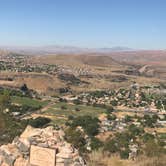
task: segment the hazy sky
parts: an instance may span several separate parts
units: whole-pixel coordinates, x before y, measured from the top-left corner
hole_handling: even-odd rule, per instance
[[[86,47],[103,47],[124,46],[133,48],[156,49],[162,49],[166,48],[166,0],[0,0],[0,45],[52,45],[56,44],[59,45],[68,45]]]

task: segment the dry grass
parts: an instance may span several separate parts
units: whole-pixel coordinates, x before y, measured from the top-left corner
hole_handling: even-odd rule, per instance
[[[100,151],[95,151],[90,154],[89,157],[90,158],[88,163],[87,166],[127,166],[132,164],[132,161],[126,160],[121,160],[119,156],[117,155],[112,156],[108,156],[108,154],[102,152],[102,150],[98,150]]]
[[[100,151],[95,151],[90,154],[89,156],[89,160],[87,166],[165,166],[166,164],[166,157],[165,155],[158,157],[148,157],[142,156],[138,157],[135,161],[127,160],[123,160],[117,155],[110,156],[107,154],[102,152],[102,150],[98,150]]]
[[[38,92],[39,93],[49,93],[51,96],[52,92],[54,95],[54,90],[65,86],[64,83],[55,76],[52,76],[48,74],[42,73],[26,73],[8,72],[1,72],[0,75],[0,77],[4,79],[7,78],[13,78],[14,80],[12,81],[0,80],[0,86],[15,87],[19,88],[19,87],[25,83],[27,84],[28,88],[32,89]]]
[[[143,156],[138,158],[135,163],[135,166],[165,166],[166,164],[166,156],[165,155],[163,156],[158,157],[154,157],[148,158]]]
[[[134,112],[126,112],[131,109],[127,107],[123,108],[123,106],[119,106],[115,108],[118,110],[123,110],[121,111],[113,113],[119,118],[123,118],[127,115],[132,116],[132,117],[136,115],[136,113]]]
[[[166,133],[166,125],[165,127],[159,128],[144,128],[145,131],[149,133],[153,133],[155,131],[158,133]]]

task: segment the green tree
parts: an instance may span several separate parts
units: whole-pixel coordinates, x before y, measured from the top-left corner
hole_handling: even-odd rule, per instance
[[[20,89],[24,92],[26,93],[28,90],[28,88],[26,84],[23,84]]]
[[[142,128],[140,128],[133,124],[131,124],[128,129],[129,129],[129,131],[133,137],[138,136],[142,134],[144,132]]]
[[[158,117],[159,116],[153,115],[152,117],[149,115],[144,115],[144,123],[143,121],[144,126],[150,127],[154,127],[157,121]]]
[[[94,137],[92,137],[91,140],[91,144],[90,145],[92,149],[93,150],[97,150],[103,146],[103,143],[98,139]]]
[[[65,130],[65,139],[70,143],[76,148],[79,149],[79,150],[81,153],[85,151],[86,139],[85,141],[84,135],[85,137],[84,133],[80,132],[82,131],[76,130],[76,128],[70,128],[72,127],[68,128]]]

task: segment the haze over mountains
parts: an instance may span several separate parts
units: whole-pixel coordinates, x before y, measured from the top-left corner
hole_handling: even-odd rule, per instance
[[[102,53],[118,52],[125,51],[130,51],[135,50],[127,47],[121,47],[121,46],[106,48],[108,47],[102,48],[84,48],[72,46],[68,46],[52,45],[48,45],[46,46],[0,46],[0,49],[5,50],[6,50],[19,53],[34,54],[39,54],[43,55],[52,54],[63,54],[80,53],[93,53],[91,52]]]
[[[51,45],[48,45],[44,46],[0,46],[1,53],[6,54],[4,53],[11,52],[27,55],[38,55],[42,56],[49,55],[71,55],[85,55],[94,56],[109,56],[115,60],[122,62],[146,65],[146,64],[151,65],[160,65],[165,66],[166,62],[166,50],[139,50],[126,47],[119,46],[115,47],[95,48],[84,48],[73,46],[69,46]]]

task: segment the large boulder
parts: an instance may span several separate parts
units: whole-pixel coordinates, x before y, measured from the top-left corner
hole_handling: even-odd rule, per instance
[[[70,144],[65,141],[64,138],[64,134],[63,130],[59,129],[60,130],[56,130],[51,126],[50,126],[46,128],[39,129],[41,128],[34,128],[30,126],[29,125],[21,135],[20,137],[16,137],[11,144],[6,145],[2,145],[0,148],[0,166],[29,166],[29,160],[31,155],[33,155],[34,154],[30,154],[31,145],[34,145],[38,147],[44,148],[55,149],[56,153],[56,166],[66,165],[67,166],[74,166],[78,165],[79,166],[83,166],[85,165],[83,160],[79,155],[78,151]]]

